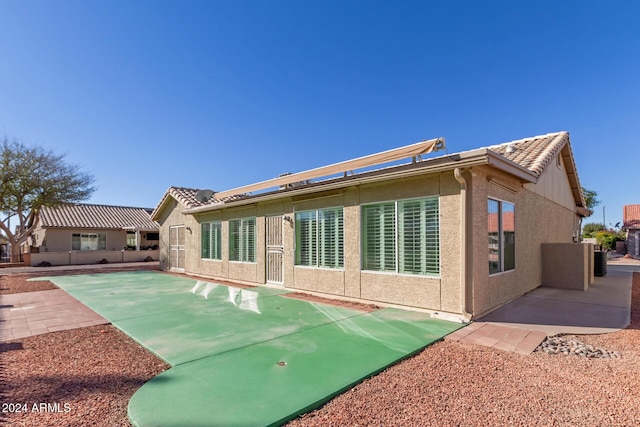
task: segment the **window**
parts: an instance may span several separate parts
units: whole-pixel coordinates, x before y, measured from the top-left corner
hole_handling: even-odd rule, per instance
[[[136,233],[134,232],[127,232],[126,234],[127,242],[127,246],[130,247],[136,247],[137,240],[136,239]]]
[[[488,234],[489,264],[489,274],[492,274],[515,269],[515,224],[514,205],[510,203],[489,199],[488,202]]]
[[[220,220],[215,222],[206,222],[201,224],[201,259],[208,259],[221,260],[221,224]]]
[[[344,231],[343,208],[332,208],[312,211],[297,212],[295,217],[296,231],[296,265],[327,268],[342,268],[344,264]]]
[[[146,240],[149,241],[159,241],[159,233],[157,232],[149,232],[147,233],[146,234]]]
[[[406,274],[416,274],[420,275],[439,274],[440,270],[439,257],[439,201],[437,197],[406,200],[363,206],[363,230],[362,269],[367,270],[394,272]]]
[[[72,250],[78,250],[82,251],[89,250],[106,250],[106,233],[72,233]]]
[[[255,262],[256,256],[256,219],[255,218],[247,218],[231,220],[229,222],[229,257],[230,261]]]

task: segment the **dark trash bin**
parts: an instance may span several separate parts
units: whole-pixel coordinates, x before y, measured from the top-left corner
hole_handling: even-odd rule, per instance
[[[595,251],[594,270],[594,275],[600,277],[604,277],[607,273],[607,252],[603,251]]]

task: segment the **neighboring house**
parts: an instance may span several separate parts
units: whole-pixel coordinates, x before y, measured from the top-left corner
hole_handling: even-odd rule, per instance
[[[627,231],[627,239],[626,243],[627,249],[627,253],[634,257],[640,257],[640,204],[635,204],[633,205],[625,205],[623,209],[623,224],[622,229]]]
[[[586,208],[567,132],[559,132],[427,159],[416,156],[415,150],[429,151],[417,144],[370,156],[378,163],[397,153],[413,161],[355,173],[351,171],[373,165],[356,159],[219,193],[186,188],[169,187],[151,217],[160,223],[160,264],[162,269],[244,283],[273,286],[330,296],[431,310],[445,316],[469,319],[495,309],[542,284],[542,243],[572,243],[579,240],[582,218],[592,213]]]
[[[68,204],[55,207],[43,207],[37,216],[37,223],[32,226],[32,232],[26,242],[30,249],[22,251],[31,253],[32,265],[34,257],[57,265],[55,254],[65,254],[76,253],[76,262],[68,261],[69,256],[63,256],[64,263],[79,264],[93,263],[105,259],[111,262],[131,260],[132,257],[136,259],[142,257],[131,255],[121,255],[125,251],[141,251],[158,250],[159,242],[159,225],[150,218],[151,209],[143,208],[85,204]]]

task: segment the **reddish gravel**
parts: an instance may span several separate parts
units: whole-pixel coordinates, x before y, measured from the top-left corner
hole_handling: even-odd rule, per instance
[[[408,426],[598,425],[627,426],[640,425],[640,274],[634,274],[632,323],[626,330],[604,335],[580,336],[581,342],[621,353],[621,359],[586,359],[576,356],[550,355],[539,352],[525,356],[478,346],[442,341],[356,386],[319,409],[289,423],[290,427],[309,426],[364,426],[375,425]],[[4,425],[47,426],[53,425],[106,426],[128,425],[126,407],[131,396],[144,382],[169,367],[110,325],[47,334],[0,344],[0,400],[3,404],[26,403],[28,412],[16,414],[4,413]],[[50,403],[49,410],[58,409],[63,412],[33,412],[33,404]],[[11,279],[13,289],[23,289],[18,282],[26,277]]]
[[[7,343],[0,343],[0,368],[2,384],[0,395],[4,419],[10,426],[128,426],[127,405],[134,392],[150,379],[170,367],[147,351],[111,325],[103,325],[35,336]]]
[[[323,407],[289,423],[288,427],[317,426],[367,426],[374,425],[397,426],[538,426],[557,425],[566,426],[585,425],[640,426],[640,273],[634,273],[631,325],[626,329],[612,334],[578,336],[581,342],[621,353],[622,359],[585,359],[578,356],[550,355],[540,352],[525,356],[484,347],[447,341],[436,343],[415,356],[367,380],[329,402]]]

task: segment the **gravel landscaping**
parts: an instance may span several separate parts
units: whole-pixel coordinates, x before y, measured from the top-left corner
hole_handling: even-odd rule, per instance
[[[634,273],[631,325],[625,330],[609,334],[582,336],[563,336],[546,344],[569,349],[567,353],[540,350],[526,356],[458,342],[441,341],[354,387],[317,410],[290,422],[288,426],[363,426],[376,425],[405,426],[604,425],[628,426],[640,424],[640,274]],[[24,426],[75,425],[115,426],[128,424],[126,409],[130,397],[145,381],[170,367],[110,325],[51,333],[0,344],[0,400],[3,410],[0,425]],[[0,293],[12,293],[56,288],[49,282],[27,282],[28,275],[0,276]],[[595,357],[595,351],[604,351],[615,357]],[[576,354],[578,349],[592,352],[592,356]]]

